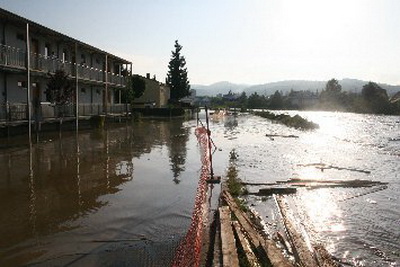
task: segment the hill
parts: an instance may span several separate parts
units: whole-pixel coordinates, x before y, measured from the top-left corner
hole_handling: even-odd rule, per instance
[[[230,90],[234,93],[240,93],[244,91],[248,96],[255,92],[261,95],[271,95],[276,91],[281,91],[284,95],[292,90],[299,91],[303,90],[318,91],[322,91],[325,87],[327,81],[318,81],[296,80],[286,80],[288,81],[283,81],[254,85],[234,84],[227,81],[215,83],[207,86],[203,85],[192,85],[191,88],[196,90],[198,96],[215,96],[218,94],[227,94]],[[343,79],[338,81],[342,86],[342,90],[350,92],[360,93],[364,85],[369,82],[356,79]],[[378,83],[383,89],[385,89],[390,96],[400,91],[400,85],[393,85]]]

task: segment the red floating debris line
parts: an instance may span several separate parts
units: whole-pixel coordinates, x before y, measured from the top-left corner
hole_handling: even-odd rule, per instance
[[[208,129],[202,126],[195,129],[195,133],[201,148],[201,159],[202,163],[201,174],[199,179],[191,221],[189,229],[187,233],[180,243],[176,251],[172,266],[180,267],[195,266],[199,266],[200,262],[201,250],[204,230],[207,220],[207,205],[205,205],[206,201],[208,185],[206,181],[212,177],[212,166],[210,156],[211,154],[209,150],[211,149],[210,142],[210,133]]]

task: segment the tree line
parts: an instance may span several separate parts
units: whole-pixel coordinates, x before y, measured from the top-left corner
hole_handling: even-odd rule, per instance
[[[342,91],[342,87],[337,79],[331,79],[326,83],[325,87],[320,93],[308,91],[305,92],[293,91],[285,95],[278,91],[269,96],[259,94],[255,92],[248,96],[244,91],[232,100],[232,96],[228,99],[221,96],[217,97],[211,97],[210,102],[210,106],[214,108],[236,108],[244,110],[247,109],[295,109],[350,112],[361,113],[392,114],[400,114],[400,101],[392,103],[385,89],[381,88],[376,82],[369,82],[363,86],[361,93],[357,93]],[[311,100],[299,104],[297,100],[305,100],[303,99]]]

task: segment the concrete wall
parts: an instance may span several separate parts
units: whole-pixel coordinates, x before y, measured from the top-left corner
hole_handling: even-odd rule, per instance
[[[20,74],[12,74],[14,75],[7,74],[7,91],[8,101],[11,103],[27,103],[27,93],[26,82],[27,78],[26,75]],[[18,82],[23,82],[25,83],[24,87],[20,87],[18,86]]]
[[[145,78],[141,77],[145,82],[145,88],[144,92],[142,96],[134,100],[134,103],[144,103],[147,105],[145,106],[155,103],[155,106],[150,106],[153,107],[159,107],[160,97],[160,86],[158,81]]]
[[[92,86],[85,84],[80,84],[79,97],[79,103],[86,104],[92,103],[95,104],[102,104],[103,100],[103,92],[104,88],[102,87],[96,86]]]
[[[5,44],[9,46],[15,47],[22,50],[22,51],[26,51],[26,44],[25,42],[26,38],[26,29],[24,28],[19,28],[13,25],[7,24],[5,24]],[[22,37],[22,41],[20,38],[18,37]]]

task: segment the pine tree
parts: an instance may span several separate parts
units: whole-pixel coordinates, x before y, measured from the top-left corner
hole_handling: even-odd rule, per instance
[[[177,101],[182,98],[190,94],[189,90],[190,86],[187,74],[186,62],[185,57],[181,55],[182,46],[178,42],[176,39],[175,44],[175,51],[171,51],[172,53],[171,59],[168,66],[168,71],[166,81],[167,84],[170,88],[170,97],[172,101]]]

